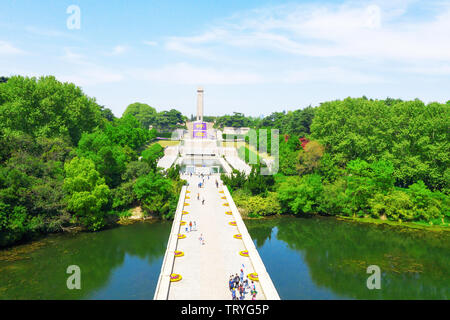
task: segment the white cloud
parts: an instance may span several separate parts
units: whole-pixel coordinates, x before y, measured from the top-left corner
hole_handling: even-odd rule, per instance
[[[13,46],[11,43],[3,41],[0,41],[0,55],[14,55],[25,54],[25,51],[22,50]]]
[[[119,72],[110,70],[110,69],[97,64],[84,55],[73,50],[73,49],[65,47],[64,50],[64,55],[60,58],[69,65],[64,69],[72,71],[69,73],[64,73],[56,72],[57,77],[62,81],[72,82],[80,86],[88,86],[101,84],[118,82],[123,80],[123,75]]]
[[[120,45],[118,45],[114,47],[112,53],[110,54],[115,55],[120,55],[127,51],[128,51],[128,47],[126,46]]]
[[[150,69],[146,69],[128,70],[128,76],[138,78],[138,79],[161,83],[182,84],[198,85],[199,84],[219,85],[240,84],[249,84],[262,83],[266,81],[261,75],[249,72],[232,70],[228,70],[223,68],[201,67],[194,66],[186,63],[176,63],[178,64],[168,65],[160,68]]]
[[[83,55],[79,53],[74,52],[73,49],[72,49],[68,47],[64,47],[63,49],[64,51],[64,55],[60,58],[66,62],[74,64],[87,64],[86,57]]]
[[[190,85],[244,85],[267,84],[302,84],[312,82],[337,83],[350,84],[348,83],[361,84],[376,83],[387,82],[382,77],[369,75],[359,72],[339,67],[310,67],[302,69],[292,70],[282,70],[275,74],[271,71],[263,72],[251,72],[233,69],[216,67],[201,67],[186,63],[178,63],[154,69],[131,69],[126,72],[128,78],[134,78],[140,81],[147,81],[157,83],[164,83]]]
[[[156,46],[159,44],[155,41],[143,41],[143,43],[149,46]]]
[[[102,84],[119,82],[123,80],[123,77],[120,73],[114,72],[100,66],[91,66],[88,68],[78,70],[69,74],[57,74],[58,80],[65,82],[72,82],[79,86],[89,86]]]
[[[51,37],[57,37],[68,36],[67,34],[58,30],[53,30],[45,28],[33,26],[26,26],[25,29],[27,32],[32,33],[36,35]]]
[[[349,84],[362,84],[385,83],[388,81],[382,77],[371,75],[360,72],[339,67],[319,67],[317,68],[308,68],[303,70],[291,71],[286,72],[285,76],[279,81],[284,83],[295,84],[318,82],[326,83]]]
[[[392,3],[389,7],[384,3],[365,5],[357,3],[345,3],[341,5],[290,5],[265,8],[235,15],[224,23],[216,26],[210,31],[194,36],[169,38],[166,43],[166,48],[195,56],[211,58],[226,46],[232,47],[236,50],[248,48],[293,54],[299,56],[327,58],[332,57],[339,57],[363,59],[388,59],[394,61],[411,61],[433,59],[450,61],[450,7],[443,5],[432,18],[425,21],[417,19],[401,19],[406,11],[404,3],[400,3],[396,11]],[[390,8],[385,10],[383,6]],[[213,49],[218,46],[218,50]]]

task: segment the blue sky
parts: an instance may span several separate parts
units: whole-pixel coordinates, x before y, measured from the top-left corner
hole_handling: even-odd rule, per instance
[[[99,103],[112,109],[115,115],[120,116],[128,104],[138,101],[150,104],[159,111],[175,108],[188,115],[195,112],[197,87],[202,86],[205,91],[205,115],[219,115],[236,111],[255,116],[267,115],[274,111],[292,110],[318,104],[324,101],[365,95],[370,98],[383,98],[387,97],[445,102],[450,99],[450,1],[397,1],[393,0],[365,1],[297,1],[231,0],[226,1],[196,0],[170,1],[2,0],[0,4],[0,75],[20,74],[29,76],[54,75],[61,81],[74,82]],[[68,29],[67,20],[71,15],[66,12],[69,5],[76,5],[80,10],[80,29]]]

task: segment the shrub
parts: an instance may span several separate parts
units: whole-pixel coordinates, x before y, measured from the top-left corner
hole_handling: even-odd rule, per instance
[[[243,204],[244,208],[248,212],[260,216],[267,216],[281,213],[281,206],[278,200],[276,193],[272,192],[268,192],[267,197],[258,196],[254,196],[248,197],[246,201]]]

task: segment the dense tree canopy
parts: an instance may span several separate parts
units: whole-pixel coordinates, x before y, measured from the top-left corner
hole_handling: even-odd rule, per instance
[[[236,197],[236,203],[250,214],[267,215],[267,208],[273,208],[273,214],[281,212],[299,214],[319,214],[370,217],[400,221],[411,221],[420,223],[449,225],[449,215],[450,147],[448,134],[449,104],[430,103],[426,105],[419,100],[405,101],[398,99],[373,100],[363,97],[325,102],[318,107],[286,112],[276,112],[254,123],[255,128],[278,128],[281,133],[279,141],[279,172],[270,193],[270,205],[267,191],[249,193],[247,188],[250,177],[232,176],[228,184]],[[300,145],[298,137],[307,137],[306,142]]]
[[[157,114],[156,109],[148,105],[143,103],[136,102],[134,103],[129,105],[126,109],[123,114],[123,117],[126,117],[127,115],[131,115],[135,117],[142,125],[144,128],[148,129],[151,124],[155,124]]]
[[[216,128],[231,127],[248,127],[252,125],[252,121],[251,118],[245,117],[244,113],[234,112],[233,115],[227,115],[221,116],[216,118],[215,125]]]
[[[104,210],[109,201],[110,195],[110,188],[105,184],[104,180],[96,170],[93,162],[88,159],[76,157],[69,162],[65,164],[66,177],[64,181],[64,188],[68,195],[68,210],[74,213],[74,216],[90,229],[94,230],[98,230],[103,227],[105,223],[104,218]]]
[[[156,130],[150,130],[131,114],[116,119],[110,109],[98,105],[73,84],[58,82],[54,77],[28,78],[16,76],[0,84],[0,246],[10,245],[22,239],[31,239],[35,234],[61,231],[66,227],[80,226],[85,229],[95,231],[116,220],[132,207],[143,206],[144,211],[171,218],[174,208],[174,203],[183,182],[178,179],[169,178],[158,172],[156,162],[162,154],[161,146],[150,147],[145,153],[142,161],[138,161],[141,151],[156,138]],[[165,196],[159,200],[169,202],[156,206],[150,205],[155,199],[152,192]],[[178,122],[180,114],[175,110],[168,113],[169,123]],[[134,187],[138,179],[143,176],[147,177],[146,184],[140,184],[137,194]],[[165,183],[155,183],[162,179]],[[166,183],[171,187],[166,189]],[[151,191],[146,192],[147,186]]]
[[[6,82],[0,84],[0,129],[5,135],[9,135],[16,131],[22,132],[35,137],[68,137],[75,146],[81,137],[82,133],[103,125],[103,120],[100,106],[96,103],[95,99],[87,97],[80,88],[70,83],[61,83],[51,76],[37,78],[27,78],[19,76],[13,76]]]
[[[450,150],[448,124],[450,117],[450,109],[447,105],[436,103],[425,104],[419,100],[399,102],[388,105],[383,101],[347,98],[341,101],[326,102],[316,109],[314,118],[311,128],[311,136],[321,142],[337,164],[343,166],[350,161],[359,158],[370,162],[380,160],[390,160],[394,166],[394,175],[398,186],[407,186],[419,180],[424,181],[429,188],[436,189],[448,188],[450,181]]]
[[[155,120],[154,125],[159,131],[168,132],[172,131],[177,128],[184,127],[184,122],[186,121],[186,117],[182,115],[179,111],[175,109],[172,109],[168,111],[163,111],[157,114]]]

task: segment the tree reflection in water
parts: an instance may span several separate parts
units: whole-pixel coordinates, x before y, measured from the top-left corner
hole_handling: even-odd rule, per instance
[[[450,232],[436,232],[397,227],[342,221],[332,218],[309,218],[282,217],[273,219],[259,220],[245,220],[246,224],[270,275],[282,299],[449,299],[450,277]],[[368,290],[366,286],[367,279],[370,275],[365,272],[369,265],[378,265],[382,272],[382,290]]]
[[[170,222],[157,222],[155,223],[138,223],[94,233],[83,233],[72,235],[61,235],[51,236],[40,241],[0,252],[0,299],[89,299],[118,298],[122,299],[137,298],[152,299],[162,263],[171,226]],[[67,290],[66,281],[70,275],[65,273],[68,265],[78,265],[81,269],[81,290]],[[136,279],[135,272],[140,272],[140,279]],[[116,279],[115,273],[122,279]],[[138,291],[140,296],[135,296]]]

